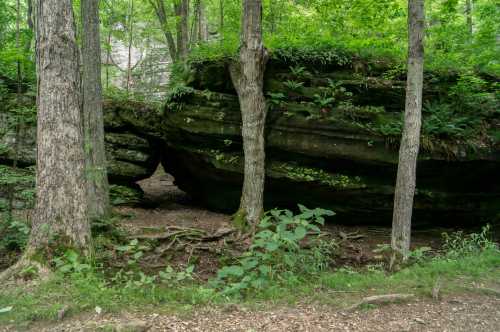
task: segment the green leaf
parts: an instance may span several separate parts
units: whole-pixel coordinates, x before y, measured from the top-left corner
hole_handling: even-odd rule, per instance
[[[275,242],[268,242],[267,244],[266,242],[265,248],[266,250],[271,252],[277,250],[279,248],[279,244]]]
[[[273,225],[272,224],[271,221],[270,223],[271,217],[269,216],[265,216],[261,221],[259,224],[259,227],[262,228],[268,228]]]
[[[271,267],[267,265],[260,265],[259,267],[259,271],[264,275],[266,275],[270,273],[271,271]]]
[[[302,226],[297,226],[299,227],[295,228],[294,233],[297,240],[301,240],[302,239],[306,236],[307,232],[306,228]]]
[[[240,277],[244,274],[245,271],[244,270],[241,266],[234,265],[232,266],[223,267],[220,271],[219,269],[219,277],[233,276]]]
[[[241,262],[242,267],[246,270],[250,270],[254,268],[258,265],[258,263],[257,259],[250,257],[248,258],[242,259]]]
[[[71,250],[68,250],[64,255],[69,262],[74,263],[78,261],[78,255],[75,251]]]
[[[298,205],[300,212],[304,212],[310,210],[304,206],[305,205],[299,204]],[[318,96],[316,93],[315,96]]]

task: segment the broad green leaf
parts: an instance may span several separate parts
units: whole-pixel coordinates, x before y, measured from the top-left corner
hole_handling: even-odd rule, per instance
[[[302,226],[298,226],[294,231],[295,237],[297,240],[301,240],[302,239],[306,236],[307,232],[306,228]]]
[[[266,242],[265,248],[266,250],[271,252],[277,250],[279,248],[279,244],[275,242],[268,242],[267,244]]]

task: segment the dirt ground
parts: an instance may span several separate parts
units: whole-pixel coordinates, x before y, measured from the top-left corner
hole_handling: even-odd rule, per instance
[[[233,306],[222,309],[202,309],[188,316],[133,312],[120,315],[96,314],[78,317],[49,326],[35,325],[30,331],[48,332],[98,331],[146,331],[204,331],[208,332],[231,331],[251,332],[264,331],[274,332],[289,331],[319,332],[324,331],[445,331],[453,332],[460,331],[468,332],[477,331],[500,331],[500,298],[482,295],[474,295],[470,294],[451,297],[438,301],[427,299],[421,299],[406,303],[388,305],[375,308],[350,311],[335,310],[330,307],[321,305],[301,305],[263,310],[248,310],[242,307]]]
[[[150,201],[153,208],[124,207],[118,208],[119,213],[132,216],[122,221],[122,225],[132,236],[143,236],[147,233],[152,238],[165,232],[166,227],[175,226],[201,229],[210,234],[216,233],[221,230],[231,228],[230,217],[229,215],[209,211],[198,206],[183,192],[175,186],[173,177],[165,172],[160,166],[156,173],[150,178],[139,182],[145,193],[145,198]],[[339,252],[340,256],[336,257],[335,265],[348,265],[354,267],[380,263],[379,254],[375,252],[379,245],[390,243],[391,227],[372,226],[344,225],[329,223],[324,228],[325,232],[330,234],[331,239],[340,244]],[[429,228],[425,229],[413,229],[412,234],[412,247],[428,247],[436,249],[441,247],[441,233],[454,231],[453,229]],[[200,279],[208,279],[218,268],[217,263],[220,253],[221,246],[210,251],[195,251],[197,272]],[[193,252],[186,249],[185,253],[177,252],[169,257],[175,265],[187,265],[186,259],[193,257]]]
[[[254,309],[233,305],[225,307],[201,308],[190,314],[167,314],[149,309],[145,312],[139,307],[137,311],[118,314],[96,313],[68,317],[56,323],[37,323],[31,326],[30,331],[178,331],[240,331],[244,332],[269,331],[441,331],[500,331],[500,296],[469,293],[445,297],[438,301],[427,298],[417,298],[409,302],[372,307],[368,309],[344,310],[320,304],[303,303],[292,306],[268,307]],[[130,216],[121,223],[132,236],[150,234],[153,238],[170,226],[177,226],[201,229],[212,234],[230,227],[230,216],[205,210],[193,204],[187,196],[174,185],[172,177],[159,169],[152,178],[139,182],[147,197],[153,204],[154,208],[120,207],[117,211]],[[329,224],[326,229],[341,245],[341,254],[336,260],[336,264],[353,266],[371,264],[378,261],[373,251],[380,243],[389,243],[391,228]],[[414,247],[426,246],[438,249],[441,244],[440,233],[451,229],[417,229],[411,234]],[[196,271],[205,280],[217,269],[217,253],[202,250],[197,254]],[[187,265],[193,253],[187,251],[175,257],[169,257],[168,264]],[[13,327],[0,327],[0,332],[17,330]]]

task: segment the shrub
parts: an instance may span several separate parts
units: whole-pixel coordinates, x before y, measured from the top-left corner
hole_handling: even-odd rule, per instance
[[[216,286],[222,288],[222,292],[226,294],[240,294],[253,289],[261,289],[270,286],[272,282],[287,280],[316,273],[326,268],[331,258],[335,243],[331,241],[326,241],[321,238],[322,233],[318,225],[323,225],[325,216],[333,216],[334,212],[318,208],[311,210],[299,204],[300,214],[294,215],[291,211],[274,209],[266,213],[258,226],[259,230],[255,235],[249,250],[240,257],[237,264],[224,267],[220,269],[214,282]]]

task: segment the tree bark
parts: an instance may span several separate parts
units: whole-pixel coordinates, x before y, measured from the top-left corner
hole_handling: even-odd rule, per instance
[[[178,16],[177,27],[177,53],[179,60],[185,60],[187,56],[188,52],[189,34],[188,36],[189,28],[188,24],[189,18],[189,4],[188,0],[175,0],[177,1],[174,6],[177,18]]]
[[[465,4],[466,8],[465,7],[467,25],[468,31],[471,36],[473,32],[472,7],[473,7],[472,0],[466,0]]]
[[[37,66],[38,86],[37,107],[38,111],[37,122],[37,191],[36,210],[32,223],[32,229],[27,249],[27,255],[36,255],[45,259],[51,255],[51,248],[64,246],[71,247],[84,255],[89,255],[91,247],[91,237],[89,220],[87,212],[87,200],[85,180],[85,160],[84,156],[78,55],[78,49],[76,41],[75,25],[71,0],[38,0],[36,13],[37,38]]]
[[[29,30],[32,31],[34,30],[33,24],[33,20],[32,16],[33,12],[32,0],[27,0],[27,17],[26,15],[27,25]],[[31,44],[32,40],[31,35],[26,42],[25,47],[25,52],[27,53],[29,52],[31,48]]]
[[[190,39],[189,42],[190,47],[198,42],[199,38],[200,24],[200,5],[201,1],[199,0],[195,0],[195,2],[193,8],[193,16],[191,28],[189,35]]]
[[[224,0],[220,0],[219,7],[219,31],[221,42],[223,39],[224,19]]]
[[[393,261],[400,255],[403,260],[407,259],[409,253],[411,232],[411,222],[416,179],[416,166],[419,148],[421,121],[423,74],[424,52],[423,40],[424,36],[424,0],[409,0],[408,11],[408,61],[404,128],[399,153],[399,160],[395,192],[393,216],[391,245],[394,252]]]
[[[129,93],[131,81],[131,70],[132,72],[131,63],[131,53],[133,37],[133,18],[134,4],[134,0],[129,0],[129,4],[128,25],[128,33],[129,37],[128,44],[128,52],[127,73],[127,77],[126,88],[127,94]]]
[[[208,25],[206,13],[206,8],[205,4],[203,0],[199,0],[198,17],[198,40],[202,42],[204,42],[208,40]]]
[[[109,87],[109,68],[111,60],[111,41],[112,33],[111,28],[110,26],[108,33],[107,40],[106,59],[106,69],[105,73],[106,79],[106,89],[110,88]]]
[[[21,13],[20,0],[16,0],[16,8],[17,12],[16,19],[16,48],[18,53],[22,52],[20,45],[20,31]],[[17,102],[19,103],[22,90],[22,75],[21,62],[18,58],[17,63]]]
[[[165,37],[169,51],[169,54],[173,62],[178,59],[177,48],[172,34],[168,25],[168,16],[165,5],[163,0],[150,0],[149,2],[155,11]]]
[[[82,79],[83,103],[83,122],[85,146],[86,166],[86,172],[89,212],[90,217],[96,219],[105,217],[109,212],[109,187],[106,169],[106,161],[104,141],[104,129],[102,103],[101,68],[100,31],[99,14],[99,0],[81,0],[82,35],[83,75]]]
[[[242,116],[242,131],[244,155],[244,180],[240,206],[237,216],[252,227],[258,223],[263,213],[263,205],[265,169],[264,129],[266,114],[266,108],[263,90],[263,82],[265,66],[267,61],[267,54],[262,41],[262,0],[243,0],[242,31],[239,63],[231,65],[231,77],[238,94]]]

